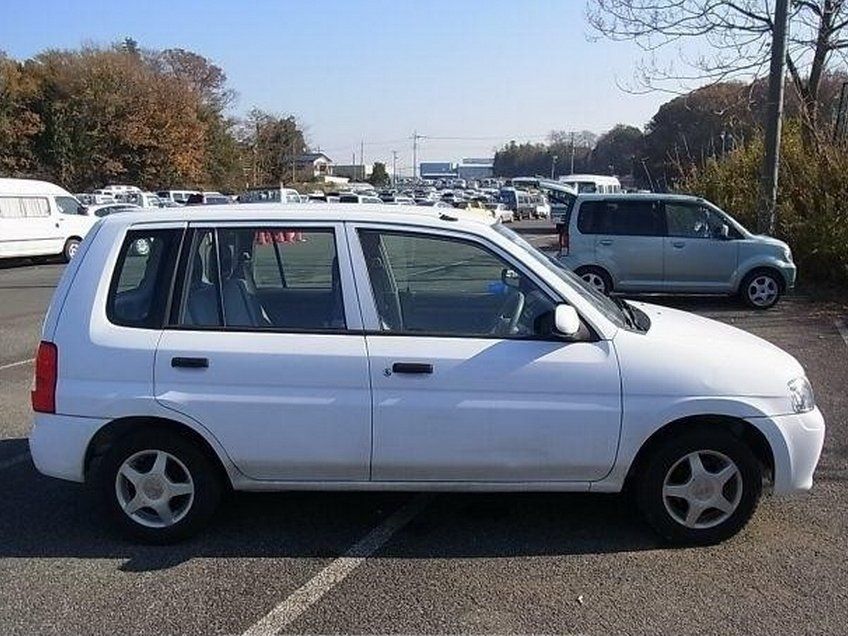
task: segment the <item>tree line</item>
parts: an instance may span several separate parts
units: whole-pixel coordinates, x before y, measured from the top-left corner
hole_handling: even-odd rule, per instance
[[[47,50],[30,59],[16,60],[0,53],[0,175],[47,179],[78,192],[112,183],[128,183],[147,188],[192,187],[235,191],[254,185],[270,185],[289,178],[295,157],[306,150],[305,135],[295,118],[252,109],[241,119],[227,115],[235,96],[222,69],[201,55],[182,49],[150,50],[140,48],[136,42],[130,39],[108,47],[86,46],[79,50]]]

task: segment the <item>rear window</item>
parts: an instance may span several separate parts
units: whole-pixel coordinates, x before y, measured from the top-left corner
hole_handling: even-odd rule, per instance
[[[578,218],[578,230],[583,234],[661,236],[665,235],[664,220],[660,209],[655,201],[630,200],[632,201],[586,201],[580,207]]]
[[[158,230],[133,230],[128,232],[123,243],[112,279],[107,304],[107,317],[115,325],[143,328],[162,328],[171,285],[171,277],[175,268],[182,231],[178,229],[162,229]]]

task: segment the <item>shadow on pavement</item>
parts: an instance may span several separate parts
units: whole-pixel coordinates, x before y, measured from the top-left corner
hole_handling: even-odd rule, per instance
[[[88,486],[42,477],[29,461],[2,470],[5,495],[0,506],[0,558],[95,558],[124,559],[123,571],[149,571],[170,568],[197,557],[254,558],[336,558],[415,494],[409,493],[237,493],[225,501],[217,518],[204,533],[188,541],[172,546],[139,546],[112,533]],[[381,550],[374,558],[467,558],[610,553],[660,548],[657,538],[620,497],[609,495],[529,493],[495,494],[442,494],[436,495],[426,508]]]

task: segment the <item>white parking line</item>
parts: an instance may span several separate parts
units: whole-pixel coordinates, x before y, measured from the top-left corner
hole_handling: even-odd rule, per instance
[[[31,358],[29,359],[23,360],[3,365],[0,365],[0,371],[7,369],[16,367],[24,365],[32,362],[36,359]]]
[[[338,558],[322,570],[306,583],[292,593],[265,616],[245,631],[243,636],[268,636],[278,633],[293,622],[326,594],[340,583],[368,558],[388,542],[391,537],[413,519],[432,499],[432,495],[419,495],[396,511]]]
[[[848,345],[848,328],[844,320],[838,320],[838,319],[834,321],[835,325],[846,345]]]
[[[4,460],[0,460],[0,471],[14,466],[20,464],[29,460],[30,456],[28,452],[25,452],[20,454]]]

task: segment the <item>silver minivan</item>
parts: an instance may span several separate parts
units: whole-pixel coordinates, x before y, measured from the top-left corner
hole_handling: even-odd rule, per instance
[[[582,194],[576,197],[567,219],[561,227],[562,262],[600,292],[727,294],[738,294],[751,307],[765,309],[773,306],[784,292],[794,287],[796,270],[788,244],[771,237],[753,234],[725,212],[704,199],[690,196],[659,194]]]

